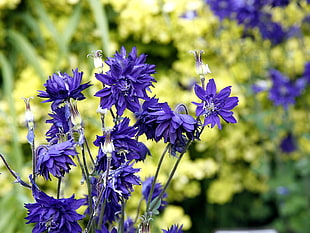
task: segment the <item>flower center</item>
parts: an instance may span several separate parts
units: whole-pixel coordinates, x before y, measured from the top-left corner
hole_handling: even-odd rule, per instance
[[[204,107],[206,116],[208,116],[213,112],[217,109],[216,108],[214,104],[215,103],[211,101],[207,101],[206,103],[205,101],[205,105]]]
[[[129,94],[131,87],[131,85],[129,81],[125,79],[126,80],[122,80],[120,86],[121,91],[124,96],[128,96],[130,93]]]

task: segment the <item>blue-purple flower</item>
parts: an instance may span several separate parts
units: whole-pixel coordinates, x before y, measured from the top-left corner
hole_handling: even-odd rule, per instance
[[[182,232],[183,225],[179,226],[175,224],[173,225],[167,230],[162,229],[163,233],[182,233],[183,231]]]
[[[150,193],[152,184],[154,180],[154,177],[149,177],[143,182],[142,183],[142,194],[145,201],[149,201],[148,200]],[[154,190],[152,195],[151,200],[152,201],[157,197],[159,196],[163,188],[162,187],[161,183],[155,183]],[[167,204],[167,202],[163,199],[167,198],[167,193],[164,193],[163,198],[162,196],[161,204],[158,210],[163,210]]]
[[[46,120],[46,123],[48,123],[52,124],[50,128],[46,133],[47,138],[47,142],[58,143],[60,137],[64,135],[71,136],[68,134],[71,126],[70,113],[68,106],[62,106],[64,107],[56,108],[52,113],[48,114],[51,118],[51,119]]]
[[[196,116],[204,116],[204,121],[203,126],[211,124],[212,129],[216,124],[220,130],[222,127],[220,120],[220,116],[224,120],[229,123],[237,123],[237,121],[233,115],[232,109],[238,105],[238,97],[229,97],[231,93],[231,86],[226,87],[217,93],[216,86],[214,79],[210,79],[205,89],[197,84],[196,84],[194,89],[196,94],[198,98],[203,101],[199,103],[193,102],[197,106],[196,111]]]
[[[134,165],[127,162],[126,163],[121,165],[121,166],[114,170],[111,170],[109,175],[111,180],[108,182],[111,182],[111,185],[118,194],[123,198],[128,199],[133,191],[134,191],[133,186],[136,185],[140,185],[141,182],[139,176],[135,175],[140,171],[140,169],[131,167]]]
[[[138,136],[145,134],[148,139],[153,139],[156,141],[163,139],[165,143],[169,142],[172,144],[181,143],[185,145],[187,141],[186,137],[190,140],[194,139],[197,126],[197,121],[191,116],[187,114],[183,114],[177,113],[171,109],[167,103],[159,103],[157,99],[153,98],[143,103],[141,112],[136,112],[137,121],[135,125],[138,129]]]
[[[280,144],[280,149],[281,147],[282,152],[287,153],[291,153],[297,150],[297,145],[296,140],[294,136],[290,131],[282,140]]]
[[[220,20],[227,18],[235,20],[240,24],[245,26],[245,36],[250,28],[258,28],[263,38],[271,41],[273,45],[277,45],[290,36],[288,31],[284,30],[282,26],[278,23],[272,21],[272,15],[268,12],[266,12],[264,6],[277,7],[283,7],[289,4],[289,0],[268,0],[264,1],[258,0],[251,1],[241,0],[205,0],[205,1],[216,16],[218,16]]]
[[[78,72],[77,68],[74,70],[72,70],[73,76],[68,75],[67,73],[63,73],[59,72],[58,74],[55,73],[51,76],[49,78],[44,85],[46,89],[45,91],[39,90],[38,96],[42,98],[46,98],[48,99],[42,102],[52,102],[51,109],[55,110],[58,106],[71,98],[77,100],[82,100],[86,98],[82,93],[82,91],[90,86],[89,82],[87,83],[81,84],[83,72]]]
[[[130,118],[125,118],[111,130],[102,136],[97,136],[97,138],[94,142],[95,146],[99,147],[99,150],[97,158],[97,164],[96,169],[104,171],[106,170],[107,162],[107,157],[104,146],[105,145],[112,148],[113,146],[112,155],[111,166],[113,169],[118,167],[126,161],[130,161],[137,160],[139,161],[145,159],[146,155],[150,152],[144,148],[141,150],[142,146],[141,143],[143,142],[138,142],[135,138],[137,131],[133,126],[129,126]],[[107,143],[111,143],[111,146],[107,145]]]
[[[294,104],[295,102],[295,98],[299,96],[302,92],[305,86],[305,79],[301,79],[294,82],[277,70],[273,69],[270,69],[269,72],[270,77],[273,83],[271,88],[269,91],[269,99],[273,101],[274,105],[279,106],[277,105],[282,105],[286,110],[290,104]]]
[[[155,65],[152,65],[145,63],[147,56],[143,54],[137,57],[137,52],[135,46],[128,55],[124,47],[122,47],[120,52],[116,52],[114,57],[109,57],[106,63],[111,69],[104,74],[98,72],[95,77],[104,84],[104,88],[96,93],[94,96],[101,97],[100,106],[104,109],[110,109],[114,104],[118,115],[122,115],[125,109],[128,109],[133,112],[139,111],[140,106],[139,99],[145,100],[149,98],[146,92],[152,84],[155,80],[151,75],[155,73]]]
[[[28,209],[28,214],[26,218],[24,218],[28,220],[27,224],[32,223],[36,223],[32,231],[34,233],[50,232],[59,233],[78,233],[82,231],[82,230],[77,221],[83,218],[83,215],[78,214],[76,211],[83,203],[83,199],[75,199],[74,195],[69,198],[56,199],[33,187],[33,195],[35,199],[36,203],[31,203],[25,204],[25,208]]]
[[[124,223],[124,233],[133,233],[137,232],[137,229],[134,227],[134,223],[132,219],[131,218],[127,218],[125,222]]]
[[[50,174],[56,177],[63,177],[66,172],[68,173],[70,169],[70,165],[76,166],[71,157],[77,155],[77,153],[75,149],[73,140],[69,140],[64,142],[56,144],[50,145],[42,145],[38,147],[36,151],[37,165],[37,172],[45,178],[46,180],[51,179]]]

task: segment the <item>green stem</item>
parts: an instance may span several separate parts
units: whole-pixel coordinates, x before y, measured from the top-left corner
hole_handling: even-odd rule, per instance
[[[118,232],[120,233],[124,233],[124,224],[125,212],[126,200],[122,200],[121,211],[121,217],[119,223],[119,227]]]
[[[88,203],[90,212],[92,212],[93,209],[91,197],[92,197],[91,192],[92,194],[92,186],[91,186],[89,178],[90,178],[89,172],[87,166],[85,152],[84,143],[81,147],[82,156],[84,169],[84,176],[85,176],[84,178],[86,182],[87,186],[88,194]]]
[[[173,177],[180,162],[184,154],[185,154],[189,147],[192,142],[192,140],[189,140],[186,146],[186,148],[183,153],[181,153],[177,160],[177,161],[174,166],[171,172],[165,185],[157,199],[149,208],[149,211],[152,211],[153,209],[158,203],[162,198],[171,182]]]
[[[33,179],[35,183],[36,180],[36,174],[37,160],[35,148],[35,141],[33,140],[31,144],[32,157],[33,175]]]
[[[93,165],[95,164],[95,162],[90,149],[88,142],[85,136],[85,142],[86,148],[90,158]]]
[[[147,211],[147,215],[148,215],[150,208],[149,209],[150,205],[151,201],[152,201],[152,197],[154,192],[156,181],[158,177],[159,172],[164,159],[165,155],[168,150],[168,149],[170,146],[170,144],[168,144],[165,148],[165,149],[162,154],[159,161],[154,177],[151,188],[148,198],[147,203],[146,209]]]
[[[92,212],[91,213],[90,218],[86,227],[84,231],[84,233],[88,233],[90,228],[92,227],[94,218],[96,214],[98,207],[99,207],[102,200],[104,191],[108,182],[109,171],[111,162],[111,157],[108,157],[107,160],[107,168],[106,173],[105,182],[98,196],[97,200],[95,204]]]
[[[61,198],[60,197],[61,184],[62,178],[60,177],[58,177],[57,191],[57,199]]]
[[[31,188],[31,185],[28,184],[20,179],[16,174],[16,172],[15,172],[11,169],[9,165],[2,154],[0,154],[0,158],[1,158],[4,164],[14,178],[18,181],[19,181],[19,183],[25,187],[30,188]]]
[[[136,223],[138,219],[140,213],[140,209],[143,199],[144,201],[143,197],[142,197],[139,202],[137,209],[136,217],[135,218],[134,223]]]

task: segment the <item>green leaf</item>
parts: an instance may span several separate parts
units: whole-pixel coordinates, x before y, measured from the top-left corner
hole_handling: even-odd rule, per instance
[[[68,21],[67,25],[63,33],[63,35],[64,43],[68,44],[70,41],[80,21],[81,14],[82,10],[81,3],[78,3],[76,6],[72,15]]]
[[[14,78],[13,71],[11,65],[5,56],[0,51],[0,60],[1,72],[3,79],[3,89],[4,95],[7,101],[9,110],[7,118],[8,119],[7,124],[9,125],[12,136],[12,154],[15,156],[9,156],[9,162],[13,163],[16,169],[21,169],[23,161],[22,152],[20,144],[18,142],[18,135],[16,111],[14,106],[14,99],[12,94],[13,92],[13,82]]]
[[[95,18],[95,21],[99,30],[101,37],[103,53],[107,56],[110,56],[109,41],[110,41],[109,36],[109,29],[107,17],[103,6],[101,2],[98,0],[88,0],[89,3],[92,11]]]
[[[45,73],[41,66],[40,62],[40,58],[37,54],[35,49],[31,43],[21,34],[18,32],[14,30],[9,30],[8,32],[8,36],[11,43],[16,49],[16,50],[21,52],[29,63],[29,65],[30,63],[39,75],[43,83],[45,81],[46,77]]]
[[[157,215],[159,214],[158,209],[161,205],[161,199],[158,198],[160,197],[155,197],[157,198],[154,198],[150,204],[150,211],[151,211],[153,215]]]

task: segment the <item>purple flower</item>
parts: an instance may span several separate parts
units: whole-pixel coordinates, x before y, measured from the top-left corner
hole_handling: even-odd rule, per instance
[[[96,93],[94,96],[101,97],[100,107],[104,109],[110,109],[114,104],[118,115],[122,115],[126,108],[133,112],[139,111],[140,106],[139,99],[145,100],[149,98],[146,92],[155,80],[151,75],[155,73],[155,65],[150,65],[145,62],[147,56],[143,54],[137,57],[137,52],[135,46],[127,56],[125,48],[123,46],[120,52],[115,53],[114,57],[108,59],[106,63],[110,68],[110,70],[104,74],[96,74],[96,78],[104,84],[104,88]]]
[[[292,133],[290,131],[282,140],[280,144],[280,149],[281,147],[282,152],[287,153],[291,153],[297,150],[297,146],[296,141]]]
[[[134,227],[134,223],[133,220],[131,218],[127,218],[125,222],[124,223],[124,233],[134,233],[138,230]]]
[[[149,177],[143,182],[142,183],[142,194],[145,201],[149,201],[148,200],[150,194],[152,183],[154,179],[154,177]],[[159,196],[163,188],[162,187],[161,183],[155,183],[154,189],[151,200],[152,201],[157,197]],[[161,205],[158,210],[163,210],[167,204],[167,202],[162,199],[165,199],[167,197],[167,193],[164,193],[164,194],[161,201]]]
[[[134,185],[140,185],[140,178],[136,175],[134,174],[140,171],[140,169],[136,168],[132,168],[133,164],[129,164],[128,162],[124,164],[123,164],[115,170],[111,170],[110,173],[112,186],[120,196],[126,199],[128,199],[133,191],[134,191],[133,186]]]
[[[133,138],[136,136],[137,129],[129,125],[129,118],[124,118],[121,123],[117,124],[111,131],[102,136],[97,136],[97,138],[94,142],[95,146],[99,147],[99,150],[97,158],[97,170],[101,170],[105,171],[107,164],[107,157],[103,147],[107,139],[107,134],[109,133],[110,140],[113,145],[114,149],[112,153],[112,157],[111,166],[114,169],[118,167],[126,161],[143,160],[147,155],[143,153],[148,153],[148,150],[145,149],[141,150],[142,144]]]
[[[274,105],[279,106],[277,105],[282,105],[286,110],[290,104],[294,104],[295,102],[295,98],[299,96],[303,90],[305,86],[305,84],[304,79],[297,80],[296,82],[291,81],[290,79],[277,70],[273,69],[270,69],[269,72],[270,77],[273,83],[273,84],[269,92],[269,99],[273,101]]]
[[[269,0],[270,3],[269,4],[273,7],[283,7],[287,6],[290,2],[289,0]]]
[[[163,233],[182,233],[183,231],[182,232],[183,225],[180,226],[180,227],[177,225],[173,225],[169,228],[167,229],[169,230],[166,230],[162,229]]]
[[[69,140],[64,142],[56,144],[50,145],[42,145],[38,147],[36,151],[37,161],[37,172],[45,178],[46,180],[51,179],[50,174],[56,177],[63,177],[65,173],[70,171],[70,165],[76,166],[70,156],[74,156],[78,154],[75,149],[73,140]]]
[[[69,198],[54,199],[53,197],[49,196],[43,192],[33,188],[33,193],[36,203],[30,203],[24,205],[28,210],[28,216],[24,219],[28,220],[27,224],[32,223],[36,224],[32,231],[33,233],[50,232],[77,233],[83,231],[77,222],[77,221],[83,218],[83,216],[75,212],[83,203],[83,199],[74,199],[74,195]]]
[[[275,45],[279,44],[285,40],[288,37],[287,32],[285,32],[281,25],[278,23],[270,21],[266,22],[262,22],[258,24],[258,27],[263,39],[266,39],[270,40],[273,45]]]
[[[70,114],[68,106],[64,106],[64,107],[57,108],[52,112],[54,113],[47,114],[52,118],[47,120],[46,119],[46,123],[51,123],[52,125],[48,131],[46,133],[48,143],[49,142],[57,143],[59,140],[59,136],[64,135],[70,136],[68,134],[70,130],[70,126],[71,122],[70,118]]]
[[[205,0],[206,4],[208,4],[210,8],[217,17],[219,17],[220,20],[222,20],[226,18],[231,18],[233,14],[239,7],[239,0]]]
[[[95,232],[98,233],[117,233],[117,229],[113,227],[114,228],[110,231],[103,223],[102,228],[103,229],[98,230],[97,228]]]
[[[194,89],[196,94],[202,101],[201,103],[191,102],[197,105],[196,112],[196,116],[205,116],[204,122],[204,126],[211,124],[212,129],[217,124],[219,129],[222,129],[222,126],[220,122],[220,117],[229,123],[237,123],[237,122],[233,115],[232,109],[238,105],[238,97],[228,97],[231,93],[231,85],[223,89],[218,93],[216,91],[216,85],[214,79],[210,79],[207,85],[205,90],[200,86],[196,84]]]
[[[97,206],[98,204],[98,209],[96,210],[100,211],[102,207],[103,203],[105,203],[104,215],[101,231],[97,231],[100,232],[108,232],[106,226],[105,227],[106,222],[111,222],[115,221],[119,214],[121,210],[120,199],[120,195],[115,190],[111,182],[108,182],[108,184],[105,189],[103,182],[105,182],[101,179],[98,179],[94,177],[92,177],[90,181],[92,187],[91,190],[91,196],[90,200],[88,195],[86,198],[84,198],[84,202],[83,204],[88,206],[84,214],[91,214],[90,210],[88,205],[91,200],[93,208],[95,205],[94,200],[98,200],[98,198],[99,194],[103,191],[102,198],[100,204],[96,203]],[[98,224],[99,218],[99,216],[95,216],[95,220]]]
[[[196,128],[197,130],[197,122],[192,116],[185,114],[180,114],[173,111],[171,109],[167,103],[158,103],[158,99],[152,98],[143,104],[141,112],[136,113],[137,121],[135,125],[138,129],[138,134],[139,136],[145,133],[148,139],[153,139],[156,141],[163,139],[165,143],[170,142],[171,144],[180,143],[186,144],[186,138],[184,138],[184,133],[188,139],[194,139]]]
[[[51,107],[54,111],[58,106],[71,98],[77,100],[81,100],[86,98],[81,92],[90,86],[89,82],[87,83],[81,84],[83,72],[78,72],[77,68],[74,70],[72,70],[74,76],[70,76],[66,73],[60,73],[51,75],[44,85],[46,89],[46,91],[39,90],[38,96],[42,98],[49,98],[42,102],[53,102]]]

